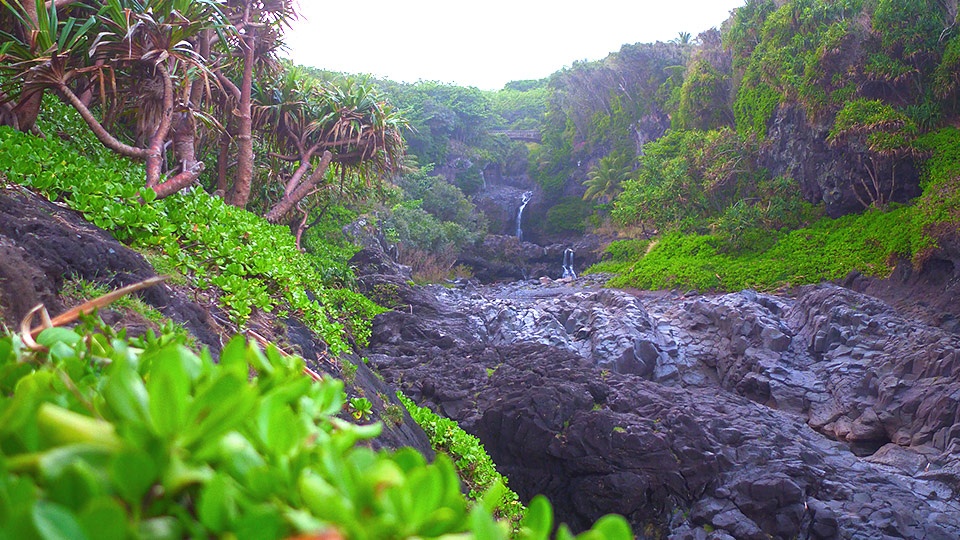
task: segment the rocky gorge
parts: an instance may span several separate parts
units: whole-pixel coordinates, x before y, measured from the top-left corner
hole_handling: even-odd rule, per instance
[[[623,291],[602,288],[600,277],[555,281],[548,278],[491,285],[472,283],[411,287],[396,266],[370,264],[383,255],[367,248],[355,259],[374,272],[361,278],[364,288],[392,291],[396,310],[377,316],[367,356],[376,370],[414,399],[455,420],[481,440],[522,499],[544,492],[554,503],[559,517],[579,530],[606,512],[623,513],[641,537],[686,539],[837,538],[960,538],[960,341],[953,318],[907,303],[904,287],[883,286],[853,273],[844,283],[807,286],[780,295],[747,291],[727,294]],[[951,262],[942,261],[940,290],[957,285]],[[888,303],[873,295],[896,290]]]
[[[609,511],[626,515],[638,536],[650,538],[957,538],[960,534],[960,365],[956,262],[946,257],[928,261],[921,273],[904,266],[886,281],[852,274],[841,283],[826,283],[773,294],[745,291],[723,294],[611,290],[603,287],[603,275],[556,281],[548,277],[485,285],[472,281],[413,287],[404,268],[387,256],[380,242],[370,240],[353,260],[361,287],[391,310],[376,317],[366,363],[354,357],[340,359],[358,366],[352,388],[384,407],[396,387],[478,436],[517,492],[526,499],[543,492],[553,501],[559,519],[580,530]],[[68,276],[121,286],[156,274],[147,261],[61,205],[50,203],[23,189],[7,188],[0,195],[0,305],[5,320],[12,325],[35,303],[44,302],[54,313],[64,307],[61,291]],[[216,355],[230,329],[212,299],[177,285],[161,285],[144,292],[143,299],[185,327]],[[256,319],[251,328],[303,355],[316,370],[339,372],[324,359],[323,344],[297,320]],[[562,250],[517,242],[514,238],[489,238],[489,243],[517,243],[519,266],[558,276]],[[430,455],[426,439],[409,417],[386,430],[377,447],[413,446]],[[138,333],[149,327],[150,322],[110,309],[104,319]]]

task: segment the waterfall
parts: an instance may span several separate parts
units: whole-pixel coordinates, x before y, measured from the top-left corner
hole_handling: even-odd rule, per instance
[[[518,210],[516,228],[516,236],[519,240],[523,241],[522,234],[521,224],[522,222],[522,214],[525,207],[532,198],[534,192],[528,191],[523,193],[522,198],[522,203]]]
[[[482,182],[482,186],[481,190],[485,190],[487,189],[487,185],[485,177],[484,171],[482,168],[480,171],[480,177]]]
[[[567,248],[563,254],[562,268],[563,268],[562,278],[572,278],[576,280],[577,276],[574,269],[574,250]]]

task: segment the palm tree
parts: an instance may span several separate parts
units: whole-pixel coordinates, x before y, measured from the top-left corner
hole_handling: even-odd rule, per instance
[[[61,3],[48,2],[46,6],[42,0],[27,0],[22,5],[18,2],[2,2],[5,9],[0,20],[10,32],[0,31],[0,69],[7,77],[0,92],[0,124],[9,125],[21,131],[32,131],[40,111],[43,95],[46,90],[56,87],[59,81],[68,80],[74,77],[78,68],[82,67],[83,53],[89,40],[88,32],[96,22],[92,17],[62,17],[58,11]],[[76,2],[65,2],[63,7]]]
[[[222,26],[222,16],[216,0],[106,0],[97,12],[82,23],[75,18],[59,21],[56,3],[49,2],[47,9],[41,11],[37,2],[38,31],[31,34],[31,42],[16,41],[4,47],[0,61],[12,80],[20,85],[19,96],[35,96],[52,89],[66,102],[76,109],[101,143],[121,155],[146,162],[146,184],[160,197],[176,192],[195,181],[205,166],[195,159],[193,119],[189,101],[184,98],[194,78],[209,74],[204,62],[192,45],[205,29]],[[131,144],[109,130],[123,113],[133,115],[136,141]],[[165,148],[171,135],[179,168],[174,174],[164,174]],[[12,3],[3,2],[28,28],[32,14]],[[92,88],[99,89],[99,101],[92,105],[84,97]],[[96,39],[88,39],[96,31]]]
[[[610,203],[621,190],[621,184],[630,177],[632,169],[626,162],[626,157],[620,154],[609,154],[601,159],[597,165],[588,173],[588,179],[584,183],[587,189],[583,196],[583,200],[594,200],[604,204]]]

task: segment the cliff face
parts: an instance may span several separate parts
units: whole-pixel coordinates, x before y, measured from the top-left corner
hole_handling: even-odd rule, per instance
[[[874,189],[879,189],[887,202],[905,203],[921,194],[918,166],[912,158],[896,158],[873,155],[864,148],[853,145],[832,145],[827,141],[831,125],[809,119],[801,106],[789,105],[778,108],[768,124],[767,140],[760,148],[758,162],[774,176],[786,176],[796,180],[804,200],[813,204],[822,204],[829,216],[836,217],[864,210]]]

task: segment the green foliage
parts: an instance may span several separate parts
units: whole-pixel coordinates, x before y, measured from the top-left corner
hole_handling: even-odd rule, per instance
[[[761,139],[766,137],[768,124],[782,99],[779,93],[766,84],[759,83],[754,86],[740,86],[734,106],[735,122],[739,133],[745,137],[754,137]]]
[[[591,215],[593,208],[592,204],[580,198],[573,197],[562,200],[548,210],[546,216],[545,231],[550,234],[569,232],[581,233],[585,230],[587,217]]]
[[[497,472],[495,465],[477,438],[463,431],[455,421],[439,416],[428,408],[419,406],[401,392],[396,394],[411,416],[421,427],[430,439],[431,445],[438,453],[448,455],[453,461],[469,489],[469,496],[476,501],[486,492],[498,484],[503,487],[500,500],[496,502],[494,509],[495,514],[517,524],[522,519],[525,509],[514,492],[506,488],[508,480]]]
[[[583,200],[587,201],[594,200],[604,203],[610,203],[621,190],[622,183],[628,179],[632,171],[630,155],[622,153],[612,153],[601,158],[597,165],[588,173],[588,178],[584,183],[587,189],[583,196]]]
[[[331,276],[351,277],[345,260],[331,258],[329,253],[305,254],[297,249],[287,227],[269,225],[257,216],[231,206],[197,189],[155,201],[150,190],[142,188],[142,168],[99,147],[73,112],[55,108],[56,120],[46,120],[43,129],[49,133],[62,132],[70,141],[41,139],[0,127],[0,166],[12,181],[24,184],[72,207],[96,225],[112,232],[119,240],[167,258],[177,270],[201,287],[216,285],[222,292],[218,300],[236,325],[243,326],[255,308],[268,312],[295,313],[337,353],[349,350],[346,329],[351,328],[360,344],[369,333],[369,320],[382,309],[356,293],[326,287],[343,285]]]
[[[836,116],[834,125],[828,136],[828,140],[835,141],[842,138],[857,135],[865,136],[867,149],[881,154],[901,151],[907,148],[913,135],[917,132],[916,124],[906,115],[896,110],[891,106],[878,100],[855,99],[846,103]]]
[[[872,210],[860,215],[851,215],[835,220],[824,218],[809,227],[776,236],[774,244],[767,249],[736,253],[724,253],[724,241],[713,235],[684,235],[677,233],[666,234],[650,252],[641,258],[622,261],[624,266],[630,263],[629,270],[611,280],[609,285],[654,289],[671,288],[732,291],[747,288],[769,290],[841,278],[852,270],[881,277],[888,275],[897,257],[911,255],[922,243],[913,207],[904,207],[888,212]]]
[[[704,59],[698,59],[688,66],[687,73],[680,90],[680,96],[677,113],[672,120],[674,128],[706,130],[716,129],[731,124],[732,119],[727,116],[728,110],[726,100],[729,93],[729,74],[722,73]]]
[[[589,268],[587,273],[615,273],[622,274],[628,272],[634,263],[643,258],[650,246],[651,241],[640,239],[626,239],[612,242],[605,248],[604,252],[603,259]]]
[[[368,399],[364,397],[357,397],[353,398],[350,398],[349,403],[350,410],[353,417],[358,420],[362,420],[368,418],[372,415],[372,402]]]
[[[783,189],[770,191],[757,181],[764,173],[754,168],[754,151],[748,141],[743,141],[731,130],[726,128],[707,132],[679,130],[671,130],[663,137],[645,145],[636,178],[624,182],[624,190],[614,203],[613,218],[623,225],[647,224],[660,230],[705,231],[730,207],[736,204],[768,205],[772,197],[783,194]]]
[[[238,337],[228,342],[217,364],[205,353],[199,356],[186,349],[178,337],[166,335],[128,341],[101,326],[84,324],[74,330],[51,328],[37,338],[50,352],[30,352],[17,337],[0,336],[0,500],[4,501],[0,524],[4,537],[70,539],[224,537],[273,539],[330,534],[347,538],[506,538],[516,524],[495,521],[491,501],[470,505],[463,497],[452,460],[442,454],[431,464],[412,449],[378,453],[359,443],[378,435],[381,425],[358,426],[335,417],[345,402],[342,383],[330,377],[316,383],[302,374],[303,359],[280,355],[273,346],[264,351]],[[537,499],[517,538],[548,538],[552,524],[550,503]],[[588,538],[632,538],[623,517],[599,519]],[[500,498],[503,492],[495,489],[487,497]]]

